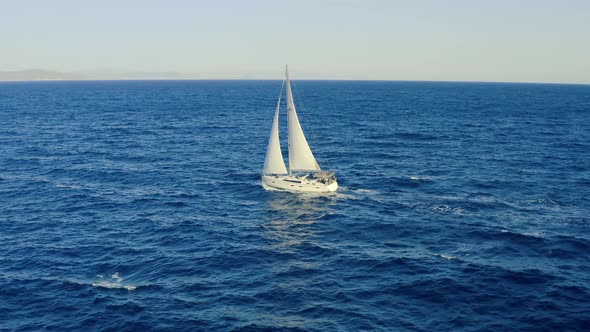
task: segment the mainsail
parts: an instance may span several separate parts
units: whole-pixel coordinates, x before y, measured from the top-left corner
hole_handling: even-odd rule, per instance
[[[289,163],[289,169],[290,173],[293,171],[318,171],[320,168],[307,142],[298,119],[294,103],[289,79],[287,70],[286,73],[286,98],[288,113],[288,141]]]
[[[287,174],[287,171],[282,154],[280,145],[278,124],[279,118],[280,104],[284,83],[283,83],[277,104],[276,110],[268,144],[267,148],[267,152],[263,169],[263,174]]]

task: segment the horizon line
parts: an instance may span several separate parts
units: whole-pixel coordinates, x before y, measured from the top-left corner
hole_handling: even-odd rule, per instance
[[[285,79],[267,78],[147,78],[143,79],[135,78],[83,78],[69,79],[49,78],[47,79],[20,79],[8,80],[0,79],[0,83],[14,83],[53,82],[105,82],[128,81],[133,81],[137,82],[144,81],[280,81]],[[292,81],[322,81],[335,82],[339,81],[346,82],[410,82],[433,83],[474,83],[497,84],[510,84],[565,85],[590,85],[590,83],[554,82],[509,81],[457,80],[422,80],[400,79],[334,79],[312,78],[296,79]]]

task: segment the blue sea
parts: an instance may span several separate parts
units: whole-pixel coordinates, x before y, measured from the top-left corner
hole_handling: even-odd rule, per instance
[[[337,171],[340,187],[336,194],[316,195],[264,191],[259,178],[281,81],[74,81],[70,82],[0,82],[0,331],[543,331],[588,331],[590,327],[590,85],[422,82],[330,81],[295,81],[294,93],[302,126],[321,167]],[[286,117],[283,112],[281,132],[285,157]]]

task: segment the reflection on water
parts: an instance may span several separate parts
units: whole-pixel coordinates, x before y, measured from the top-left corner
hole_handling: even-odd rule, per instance
[[[268,244],[266,249],[280,255],[279,259],[268,265],[268,269],[272,276],[268,285],[272,294],[278,298],[282,297],[286,294],[293,294],[293,298],[297,298],[304,299],[313,292],[316,282],[315,276],[323,273],[325,261],[323,255],[326,251],[320,232],[322,228],[322,220],[334,210],[336,198],[328,196],[295,194],[284,192],[270,192],[268,196],[266,216],[262,224],[263,232]],[[317,323],[315,319],[296,313],[306,307],[312,306],[309,301],[305,306],[299,307],[292,304],[292,298],[285,298],[293,308],[291,312],[277,312],[264,317],[274,326],[283,326],[294,328],[307,329]]]
[[[336,194],[297,194],[286,192],[275,191],[269,193],[267,202],[270,212],[283,213],[287,216],[295,217],[300,219],[301,215],[314,213],[325,214],[336,204],[337,198],[340,197]],[[315,220],[319,219],[322,215],[319,215]]]
[[[313,225],[320,219],[329,214],[336,202],[334,198],[329,196],[315,195],[295,194],[283,192],[271,192],[267,201],[268,209],[268,213],[265,221],[262,226],[265,232],[265,237],[272,243],[270,249],[285,253],[291,252],[304,241],[313,241],[318,228]]]

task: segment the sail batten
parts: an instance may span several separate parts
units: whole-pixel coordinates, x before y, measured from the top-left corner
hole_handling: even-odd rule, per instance
[[[280,146],[279,131],[278,125],[279,121],[280,103],[284,86],[284,82],[283,82],[276,109],[270,135],[269,142],[267,148],[267,152],[263,169],[263,174],[277,174],[282,175],[287,174],[287,170],[284,161]]]
[[[298,119],[294,102],[288,73],[286,68],[286,96],[288,119],[288,141],[289,163],[289,171],[290,175],[294,171],[317,171],[321,170],[308,144]]]

